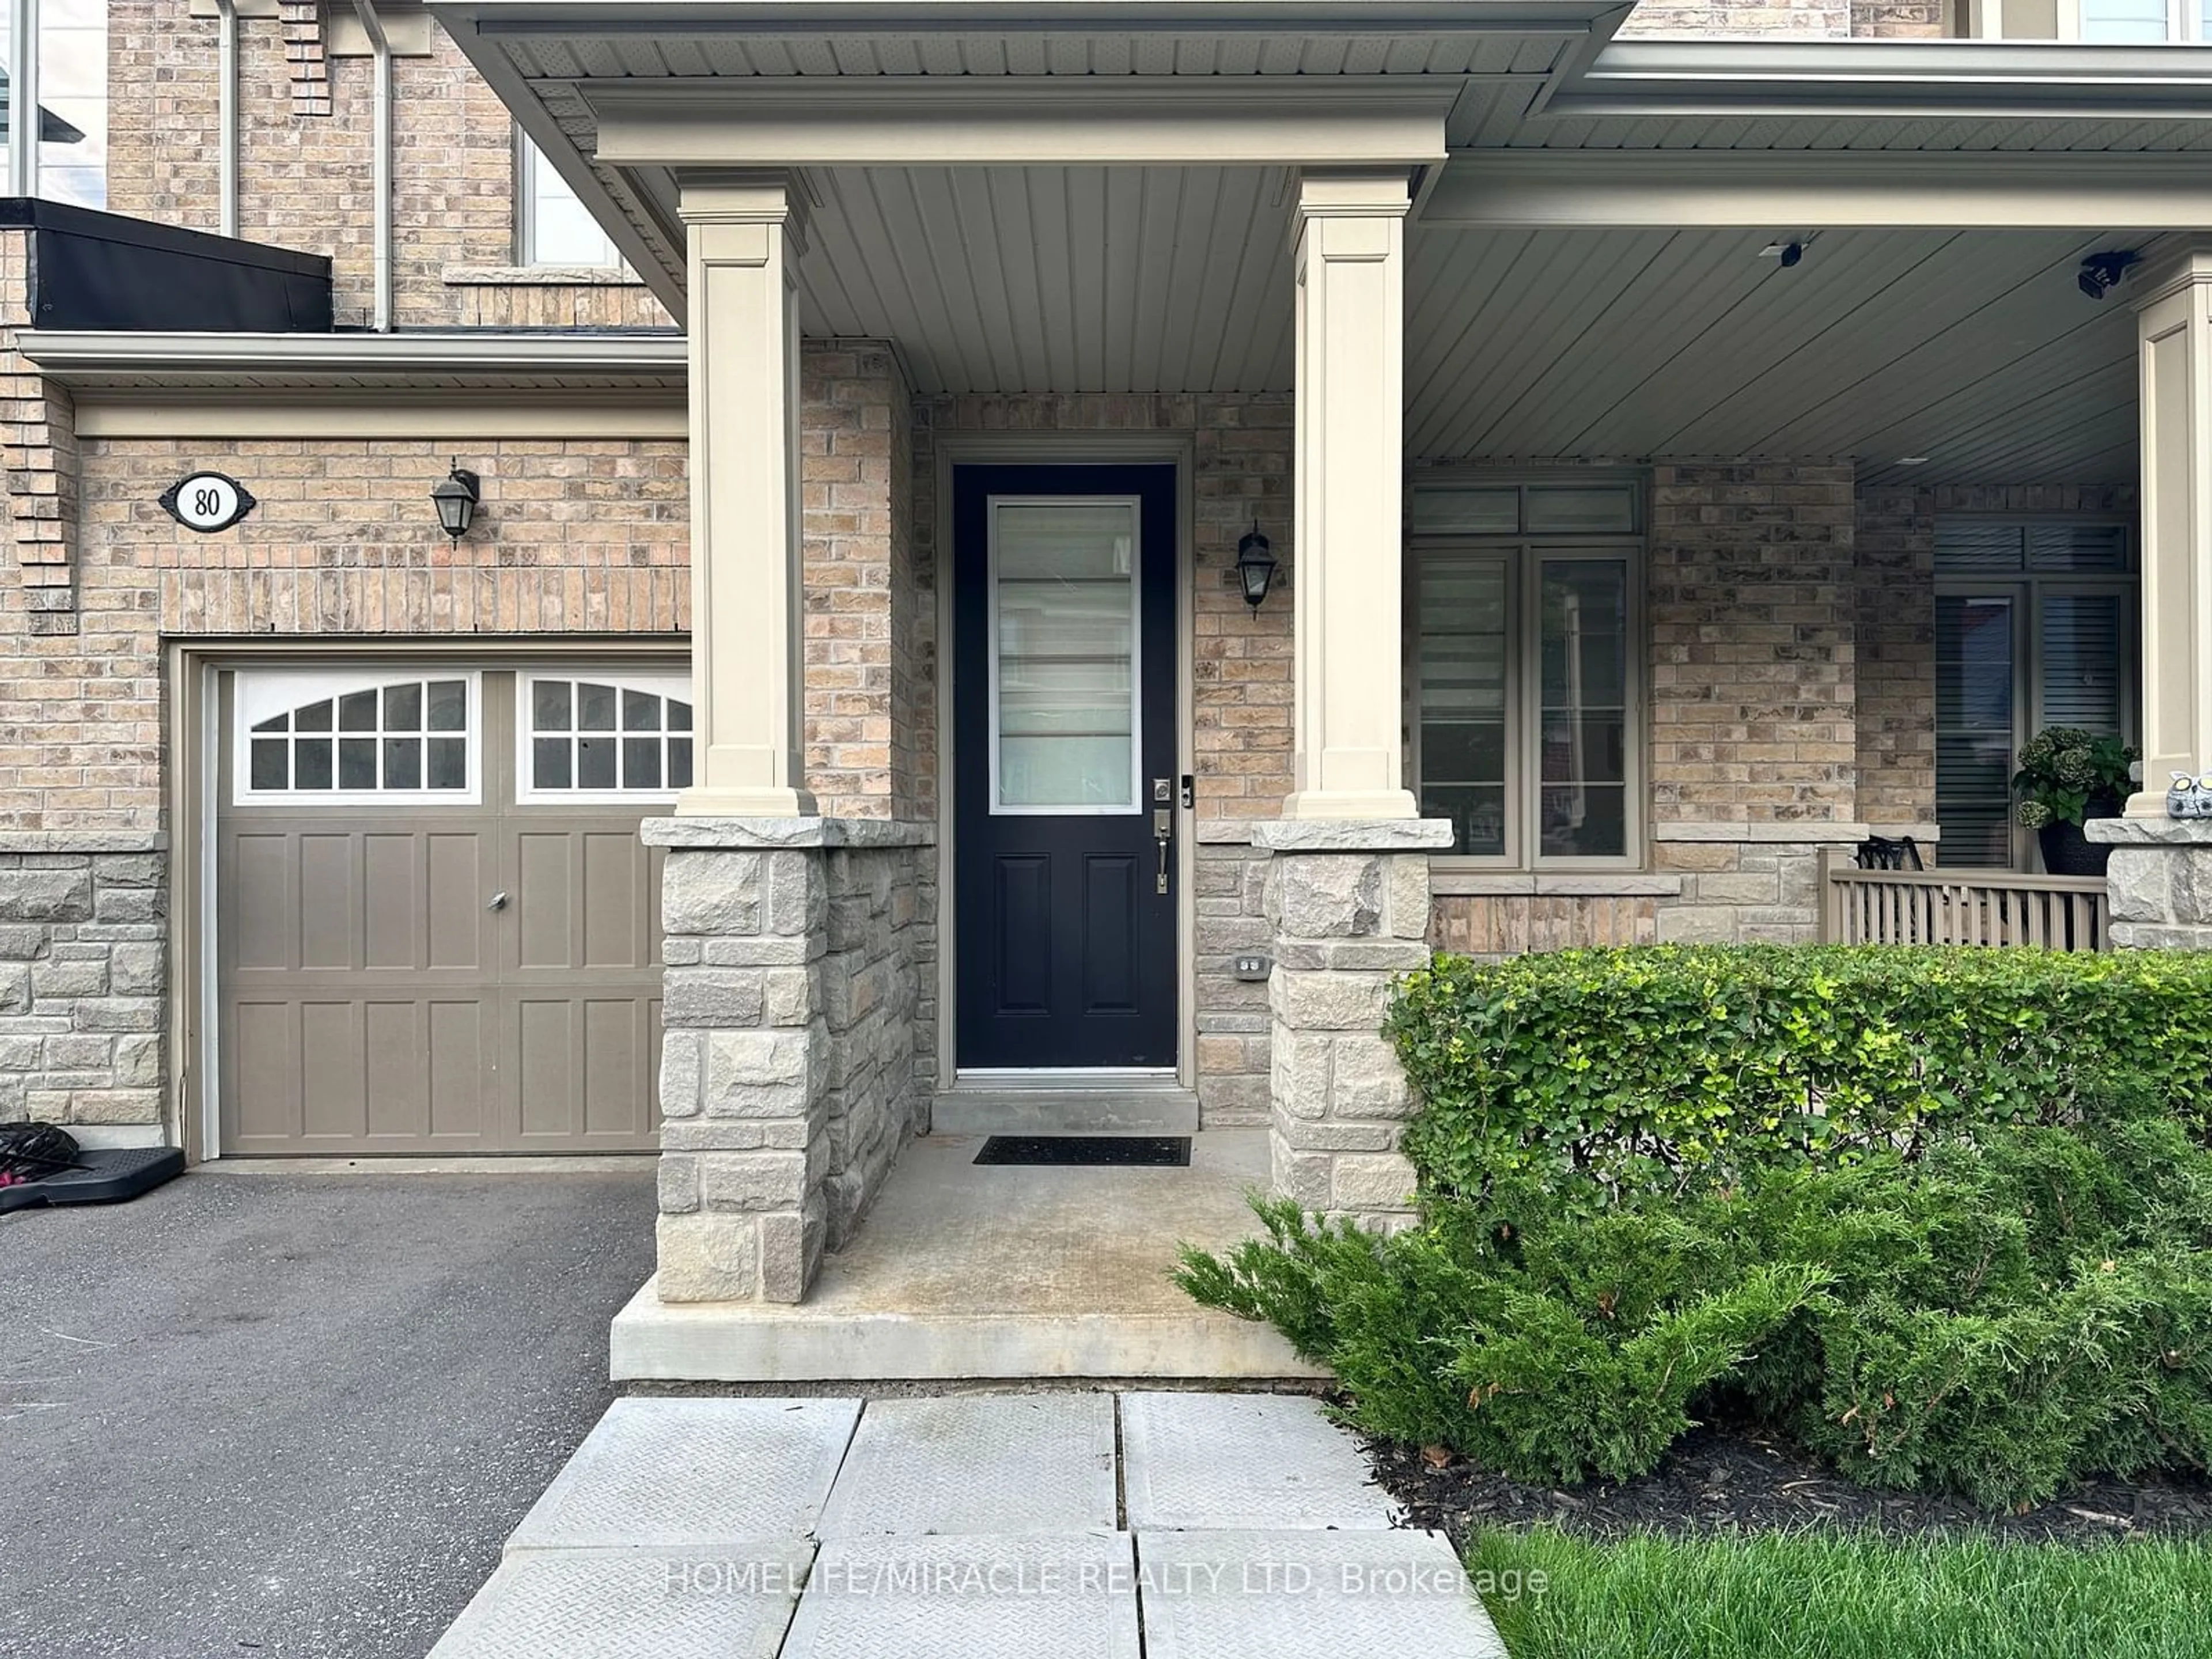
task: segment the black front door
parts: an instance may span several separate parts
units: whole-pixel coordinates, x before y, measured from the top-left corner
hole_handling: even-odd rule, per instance
[[[1158,832],[1175,827],[1175,469],[1166,465],[958,466],[953,478],[953,711],[956,836],[957,1064],[964,1068],[1166,1068],[1176,1064],[1176,997],[1173,849]]]

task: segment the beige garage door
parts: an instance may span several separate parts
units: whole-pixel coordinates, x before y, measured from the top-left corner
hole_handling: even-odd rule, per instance
[[[690,707],[681,676],[597,665],[480,670],[364,667],[234,672],[223,675],[216,851],[221,1143],[227,1153],[334,1155],[622,1151],[653,1147],[659,1028],[659,853],[640,844],[635,828],[690,778]]]

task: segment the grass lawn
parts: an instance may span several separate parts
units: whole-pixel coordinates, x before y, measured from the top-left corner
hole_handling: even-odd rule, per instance
[[[1616,1542],[1594,1542],[1552,1531],[1484,1530],[1471,1543],[1465,1559],[1514,1659],[2201,1659],[2212,1650],[2212,1547],[2154,1539],[2090,1547],[1804,1533],[1689,1540],[1649,1534]],[[1542,1594],[1505,1595],[1492,1586],[1529,1585],[1536,1571],[1545,1575]]]

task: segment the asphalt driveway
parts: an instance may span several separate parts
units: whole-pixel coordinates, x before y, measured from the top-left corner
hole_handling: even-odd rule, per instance
[[[0,1216],[0,1655],[184,1659],[252,1653],[343,1659],[407,1659],[423,1654],[492,1571],[502,1540],[607,1407],[607,1321],[652,1269],[653,1160],[628,1170],[555,1174],[191,1174],[127,1206]]]

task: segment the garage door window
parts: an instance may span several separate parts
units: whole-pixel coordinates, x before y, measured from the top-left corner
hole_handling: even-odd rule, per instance
[[[236,798],[241,804],[348,800],[363,802],[467,804],[477,799],[474,736],[477,726],[477,687],[472,676],[424,676],[363,682],[325,674],[242,675]]]
[[[679,676],[563,677],[524,676],[520,799],[546,801],[605,800],[669,796],[691,785],[693,761],[692,713],[688,681]]]

